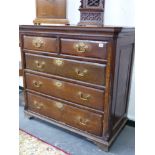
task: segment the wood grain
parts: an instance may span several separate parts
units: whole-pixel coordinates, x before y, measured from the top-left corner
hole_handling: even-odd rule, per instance
[[[103,90],[99,90],[92,88],[87,87],[67,82],[62,81],[60,80],[48,78],[27,73],[26,75],[27,87],[28,89],[33,90],[49,95],[56,97],[58,97],[62,99],[74,102],[78,104],[84,105],[90,107],[92,107],[99,110],[103,110],[104,106],[104,100],[103,102],[104,96],[104,92]],[[34,82],[36,82],[37,83],[35,87],[33,83]]]
[[[90,57],[104,59],[106,60],[107,58],[107,44],[108,44],[107,42],[99,41],[83,40],[67,39],[61,39],[61,53],[64,54],[74,55],[84,57]],[[77,51],[78,50],[74,47],[79,44],[82,43],[88,47],[85,52],[82,53]]]
[[[57,39],[55,38],[42,37],[32,36],[24,36],[24,49],[35,50],[40,51],[55,52],[53,53],[57,52]]]
[[[37,71],[55,75],[60,76],[85,82],[104,86],[105,84],[105,77],[106,71],[105,73],[106,66],[105,64],[91,63],[79,61],[65,59],[52,57],[42,56],[37,55],[29,54],[26,53],[26,68],[29,69]],[[101,78],[98,78],[99,77]]]
[[[63,122],[67,124],[82,130],[87,132],[90,133],[100,136],[102,135],[102,115],[100,115],[84,110],[67,105],[61,102],[59,102],[45,98],[32,94],[28,93],[28,104],[29,110],[33,111],[40,114],[54,119],[58,121]]]

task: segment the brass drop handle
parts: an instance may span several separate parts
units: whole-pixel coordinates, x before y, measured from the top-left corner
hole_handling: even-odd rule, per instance
[[[77,93],[79,94],[81,100],[86,101],[88,101],[90,97],[90,95],[88,94],[84,94],[81,92]]]
[[[35,48],[39,48],[43,47],[45,43],[44,42],[41,38],[35,38],[32,42],[32,43]]]
[[[45,62],[44,61],[40,62],[37,60],[35,62],[37,68],[39,69],[43,69],[45,66]]]
[[[33,103],[35,107],[35,108],[39,109],[44,108],[44,104],[40,102],[34,101],[34,103]]]
[[[85,119],[79,118],[79,123],[84,126],[86,126],[88,124],[89,120],[87,119]]]
[[[76,68],[75,71],[77,74],[77,75],[83,77],[86,73],[87,75],[88,70],[86,69],[85,69],[81,71],[80,69]]]
[[[42,84],[43,83],[39,81],[35,81],[34,79],[33,84],[33,86],[37,88],[40,88]]]
[[[86,43],[80,42],[82,43],[78,43],[74,45],[74,47],[78,53],[85,53],[88,49],[88,45],[84,44]]]

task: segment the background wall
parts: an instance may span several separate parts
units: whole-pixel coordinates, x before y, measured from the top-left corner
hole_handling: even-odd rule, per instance
[[[135,26],[134,19],[134,0],[105,0],[105,19],[104,23],[105,25],[122,26],[128,27],[129,26],[131,27]],[[35,0],[17,0],[19,1],[18,5],[20,6],[20,10],[19,10],[21,15],[21,19],[19,19],[19,23],[20,25],[25,24],[32,24],[32,22],[35,17]],[[80,13],[78,10],[78,9],[80,5],[80,0],[68,0],[67,3],[67,13],[70,23],[75,25],[79,22],[80,18]],[[133,71],[130,95],[129,99],[128,118],[132,120],[135,120],[135,72],[133,67]],[[20,85],[22,85],[22,80],[20,77]],[[20,48],[16,49],[19,50],[19,49]]]

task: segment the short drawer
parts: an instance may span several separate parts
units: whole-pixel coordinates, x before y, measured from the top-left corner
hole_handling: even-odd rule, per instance
[[[104,107],[104,90],[100,90],[83,86],[75,84],[68,82],[58,80],[44,77],[27,73],[26,76],[26,78],[27,88],[31,90],[35,90],[35,91],[49,95],[69,101],[89,107],[103,111]]]
[[[82,81],[85,82],[93,84],[105,86],[105,81],[106,65],[102,64],[95,63],[91,63],[73,60],[51,57],[34,55],[32,54],[26,54],[26,68],[29,69],[45,73],[52,74],[64,77]]]
[[[102,124],[103,116],[98,114],[94,113],[81,109],[68,105],[62,103],[49,99],[36,95],[29,93],[27,94],[28,98],[28,110],[38,113],[42,115],[53,119],[66,124],[72,127],[74,127],[86,132],[99,136],[103,135],[102,134]]]
[[[79,56],[84,57],[90,57],[94,58],[107,59],[107,46],[108,42],[98,41],[82,40],[66,39],[61,39],[61,53],[64,54]]]
[[[50,52],[57,52],[57,39],[55,38],[42,37],[28,36],[24,36],[24,49],[33,50],[41,51]]]

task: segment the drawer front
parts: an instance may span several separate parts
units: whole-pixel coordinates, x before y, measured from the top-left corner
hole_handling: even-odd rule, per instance
[[[61,53],[64,54],[79,56],[86,57],[98,58],[103,59],[107,59],[107,44],[108,44],[107,42],[99,41],[80,40],[66,39],[61,39]]]
[[[26,74],[26,78],[27,86],[28,89],[43,93],[49,95],[66,100],[89,107],[91,107],[103,111],[104,105],[104,92],[105,91],[92,88],[90,88],[71,83],[58,80],[44,77],[30,74]]]
[[[48,117],[56,120],[71,126],[82,130],[95,135],[100,136],[102,135],[102,119],[103,119],[102,115],[97,114],[81,109],[68,105],[52,100],[36,95],[35,95],[28,93],[28,109],[35,112]]]
[[[103,64],[91,63],[83,62],[72,60],[56,58],[43,56],[39,56],[30,54],[26,54],[26,68],[29,69],[42,72],[56,75],[73,79],[83,81],[89,83],[100,85],[105,85],[105,74],[106,70],[105,67],[107,67]]]
[[[33,50],[41,51],[50,52],[57,52],[57,42],[56,38],[40,37],[34,37],[28,36],[24,36],[24,49]]]

